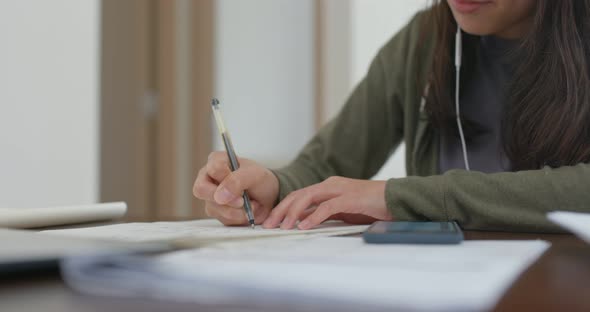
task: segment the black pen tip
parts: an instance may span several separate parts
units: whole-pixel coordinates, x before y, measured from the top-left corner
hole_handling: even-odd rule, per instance
[[[214,107],[218,105],[219,105],[219,100],[216,98],[212,98],[211,105]]]

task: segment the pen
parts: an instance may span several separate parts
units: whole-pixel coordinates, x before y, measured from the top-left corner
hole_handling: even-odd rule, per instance
[[[224,124],[221,114],[219,106],[220,102],[215,98],[213,98],[211,104],[216,123],[220,133],[222,137],[223,142],[230,161],[230,166],[232,171],[236,171],[239,167],[238,159],[236,155],[228,132]],[[244,203],[244,209],[250,225],[254,230],[255,225],[250,199],[246,191],[244,191],[242,195]]]

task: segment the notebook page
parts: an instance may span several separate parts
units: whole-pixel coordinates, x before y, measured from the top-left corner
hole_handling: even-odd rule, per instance
[[[369,226],[365,225],[350,225],[337,221],[325,223],[314,229],[304,231],[296,229],[291,230],[271,229],[264,229],[258,225],[254,230],[248,226],[226,226],[214,219],[174,222],[130,223],[62,230],[48,230],[41,233],[60,235],[70,235],[81,237],[132,242],[165,241],[175,241],[184,242],[189,245],[193,242],[222,241],[226,240],[268,238],[312,235],[317,236],[329,236],[361,233]]]

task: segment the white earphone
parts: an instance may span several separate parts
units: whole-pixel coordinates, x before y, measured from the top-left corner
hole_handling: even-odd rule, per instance
[[[462,147],[464,161],[465,165],[465,169],[469,171],[470,169],[467,152],[467,148],[460,116],[460,103],[459,99],[460,87],[460,71],[462,56],[462,33],[460,28],[458,25],[455,40],[455,74],[456,72],[455,97],[456,120],[460,136]]]

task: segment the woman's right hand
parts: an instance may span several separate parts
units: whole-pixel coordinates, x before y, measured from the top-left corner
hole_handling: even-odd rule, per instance
[[[279,182],[275,175],[268,169],[251,160],[239,158],[240,168],[232,173],[226,152],[214,152],[209,155],[207,164],[200,170],[194,184],[193,191],[194,196],[205,201],[205,211],[208,216],[218,219],[225,225],[247,225],[248,221],[244,211],[242,194],[245,190],[249,193],[256,224],[261,224],[269,215],[278,197],[279,189]]]

